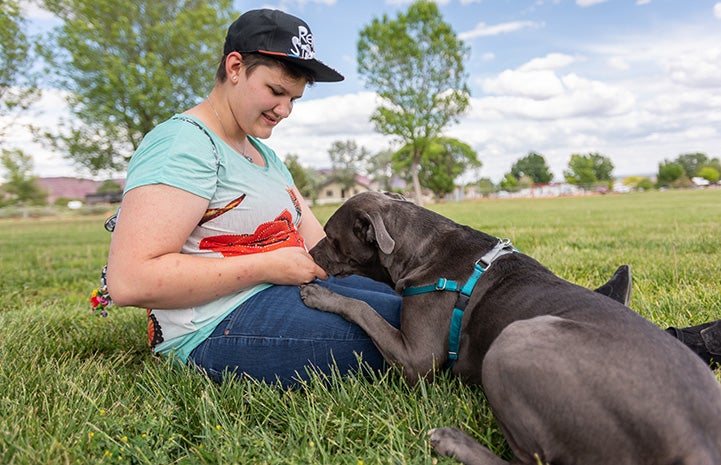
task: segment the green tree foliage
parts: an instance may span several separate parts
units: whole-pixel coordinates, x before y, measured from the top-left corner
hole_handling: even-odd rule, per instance
[[[0,0],[0,117],[7,117],[25,109],[36,100],[38,94],[35,84],[34,74],[31,69],[33,58],[30,54],[31,42],[25,32],[25,22],[21,16],[17,0]],[[10,123],[6,123],[0,127],[0,143],[9,127]]]
[[[122,170],[144,136],[155,126],[175,113],[197,104],[211,89],[227,26],[235,17],[230,0],[41,0],[42,5],[62,20],[62,25],[51,33],[40,50],[48,62],[48,71],[55,74],[58,87],[69,92],[68,102],[75,123],[66,122],[60,132],[43,134],[54,146],[77,164],[93,172]]]
[[[718,158],[714,158],[705,163],[703,167],[704,168],[709,167],[714,169],[718,172],[721,173],[721,160]]]
[[[648,177],[638,176],[629,176],[624,178],[622,182],[623,184],[633,190],[640,191],[644,191],[653,189],[654,185],[652,181]]]
[[[706,168],[710,168],[721,174],[721,161],[717,158],[710,159],[706,154],[697,152],[679,155],[674,161],[677,164],[683,167],[686,178],[701,177],[713,182],[705,176],[713,176],[713,171],[706,170]]]
[[[390,150],[383,150],[368,158],[366,165],[367,172],[372,180],[378,184],[381,190],[386,191],[392,191],[393,187],[393,165],[392,158],[394,153]]]
[[[512,167],[510,173],[517,179],[519,179],[525,175],[531,178],[534,183],[539,183],[541,184],[550,182],[553,178],[553,175],[547,165],[544,157],[540,154],[534,152],[530,152],[527,156],[518,160]]]
[[[298,155],[290,154],[285,157],[284,164],[291,174],[296,186],[303,197],[309,199],[314,200],[316,196],[316,184],[313,179],[313,178],[309,173],[300,163]]]
[[[348,190],[355,186],[357,177],[370,155],[370,153],[364,146],[358,146],[356,142],[351,140],[333,142],[328,152],[331,162],[332,178],[340,184],[344,189]]]
[[[715,183],[719,181],[720,174],[719,171],[712,167],[707,166],[700,169],[698,173],[699,177],[703,178],[712,183]]]
[[[667,160],[663,160],[665,161],[659,164],[659,168],[657,176],[657,187],[668,187],[670,186],[685,176],[685,169],[681,164]]]
[[[510,173],[508,173],[504,175],[504,177],[499,184],[499,188],[505,191],[511,192],[515,192],[519,190],[519,180]]]
[[[47,194],[42,188],[37,181],[37,176],[32,175],[33,167],[33,163],[32,158],[21,150],[2,150],[0,157],[0,163],[4,169],[6,182],[0,187],[5,194],[0,197],[8,197],[7,204],[15,204],[23,206],[32,205],[42,205],[46,203]]]
[[[590,153],[586,155],[572,154],[568,166],[568,170],[564,171],[564,176],[567,183],[583,186],[591,186],[600,183],[610,183],[612,180],[612,175],[614,166],[609,158],[598,153]]]
[[[478,180],[477,184],[479,188],[479,191],[484,198],[497,191],[496,187],[490,178],[482,178]]]
[[[122,187],[115,181],[111,179],[103,181],[96,191],[98,193],[116,193],[122,191]]]
[[[683,167],[686,177],[691,178],[697,176],[699,171],[709,160],[707,155],[703,153],[686,153],[678,156],[674,161],[679,165]]]
[[[456,139],[441,137],[432,141],[425,150],[420,167],[419,178],[421,186],[430,189],[438,198],[453,191],[456,185],[456,179],[470,167],[480,167],[481,163],[478,159],[475,151],[468,145]],[[396,153],[401,160],[408,160],[401,151]]]
[[[379,133],[393,136],[412,150],[404,151],[410,159],[408,165],[417,203],[421,204],[421,188],[419,178],[420,165],[428,145],[440,136],[443,129],[466,111],[469,103],[469,94],[463,62],[469,51],[441,16],[436,4],[430,1],[420,0],[410,5],[406,13],[400,12],[394,21],[386,15],[372,20],[371,24],[361,30],[357,45],[359,74],[365,79],[366,85],[377,93],[383,101],[371,117]]]

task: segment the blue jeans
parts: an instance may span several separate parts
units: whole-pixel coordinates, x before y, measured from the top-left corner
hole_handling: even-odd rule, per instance
[[[220,382],[224,373],[243,374],[262,381],[272,383],[278,381],[287,388],[308,379],[308,368],[328,374],[337,366],[342,375],[359,369],[359,358],[373,370],[384,369],[384,359],[368,336],[361,328],[338,315],[307,307],[301,299],[298,286],[273,286],[250,298],[230,313],[204,342],[191,352],[188,363],[201,369],[214,380]],[[401,298],[388,286],[360,276],[315,281],[340,294],[366,302],[397,329],[400,325]]]

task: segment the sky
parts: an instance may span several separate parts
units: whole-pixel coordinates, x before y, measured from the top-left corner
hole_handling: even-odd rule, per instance
[[[444,134],[464,141],[476,151],[483,166],[469,177],[486,177],[497,183],[516,161],[534,151],[544,156],[556,180],[561,180],[572,154],[600,153],[613,161],[615,176],[656,175],[659,163],[685,153],[702,152],[713,158],[721,156],[721,1],[695,0],[437,0],[441,15],[471,51],[465,63],[471,95],[470,108],[457,124],[448,125]],[[313,33],[317,58],[347,76],[342,83],[318,83],[307,89],[290,116],[277,127],[267,142],[281,158],[294,153],[306,167],[329,167],[328,151],[334,141],[353,140],[373,153],[393,147],[391,138],[378,134],[369,120],[377,100],[357,73],[356,48],[360,30],[384,15],[393,19],[411,3],[405,0],[285,0],[261,2],[235,0],[238,11],[264,7],[281,9],[304,19]],[[37,176],[61,176],[82,174],[60,155],[31,142],[31,135],[16,129],[6,141],[33,154]],[[60,91],[50,89],[26,119],[50,128],[69,116]],[[26,8],[32,31],[50,28],[55,20],[28,4]],[[212,79],[214,70],[202,70]]]

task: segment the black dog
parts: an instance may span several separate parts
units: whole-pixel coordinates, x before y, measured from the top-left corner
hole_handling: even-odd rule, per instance
[[[408,202],[396,200],[379,193],[364,193],[351,198],[327,221],[326,237],[310,252],[318,264],[334,275],[361,274],[392,285],[403,297],[400,331],[395,329],[365,303],[335,294],[320,286],[308,285],[301,290],[307,305],[339,314],[363,327],[387,360],[401,367],[410,383],[444,365],[467,382],[481,385],[515,456],[513,463],[534,464],[620,464],[721,465],[721,386],[706,365],[687,347],[617,301],[561,279],[532,258],[514,250],[510,244]],[[469,464],[503,464],[507,463],[463,433],[450,427],[430,431],[431,441],[438,452]]]

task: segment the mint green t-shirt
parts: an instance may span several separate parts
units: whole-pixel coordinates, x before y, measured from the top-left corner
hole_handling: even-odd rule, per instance
[[[249,136],[249,141],[262,155],[266,165],[262,167],[247,160],[218,137],[199,120],[188,115],[176,115],[155,128],[147,134],[129,162],[125,192],[145,185],[162,184],[179,188],[208,200],[209,205],[204,216],[183,245],[181,253],[222,259],[231,256],[259,253],[289,246],[305,247],[303,241],[297,230],[301,217],[300,203],[292,191],[293,179],[283,163],[270,148],[255,138]],[[149,343],[155,352],[174,355],[185,363],[191,351],[209,336],[220,321],[231,311],[254,294],[270,286],[263,284],[244,289],[206,304],[192,307],[168,310],[148,309],[148,333]]]

